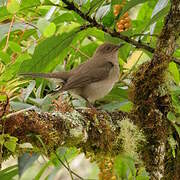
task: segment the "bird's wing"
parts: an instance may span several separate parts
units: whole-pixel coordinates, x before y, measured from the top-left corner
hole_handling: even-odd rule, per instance
[[[98,66],[93,67],[93,70],[90,65],[89,68],[87,66],[83,68],[83,67],[74,73],[74,75],[72,75],[64,85],[61,90],[67,90],[71,89],[80,88],[85,86],[91,83],[103,80],[107,78],[112,67],[113,67],[113,63],[111,62],[104,62],[104,63]]]

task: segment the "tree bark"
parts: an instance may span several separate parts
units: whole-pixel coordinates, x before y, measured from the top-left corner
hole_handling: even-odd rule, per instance
[[[165,23],[157,43],[153,57],[151,61],[142,65],[134,75],[131,88],[131,99],[134,104],[134,108],[132,114],[132,118],[136,121],[140,128],[144,130],[148,142],[145,149],[144,148],[143,156],[146,167],[152,179],[160,179],[163,177],[166,179],[171,179],[175,173],[175,171],[178,172],[175,168],[171,171],[170,176],[166,177],[169,168],[166,159],[173,155],[168,153],[168,128],[170,125],[167,119],[167,114],[171,109],[171,99],[168,94],[168,90],[165,83],[167,80],[165,76],[170,61],[173,55],[175,49],[175,45],[176,41],[179,36],[180,28],[180,0],[171,0],[171,8],[169,13],[165,19]],[[175,159],[173,163],[176,163]],[[174,167],[178,167],[175,164]]]

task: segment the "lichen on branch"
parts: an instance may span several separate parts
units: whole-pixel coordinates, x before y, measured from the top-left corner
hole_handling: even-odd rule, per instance
[[[168,66],[173,55],[175,48],[176,41],[179,36],[180,28],[180,0],[172,0],[171,9],[165,20],[165,23],[159,38],[157,44],[152,60],[141,65],[139,69],[134,73],[132,82],[131,87],[131,91],[130,95],[131,99],[134,104],[134,108],[132,112],[132,118],[136,121],[140,128],[144,130],[148,142],[143,154],[147,169],[150,173],[152,179],[159,179],[164,176],[167,172],[167,163],[165,163],[167,156],[168,151],[167,150],[168,143],[167,141],[169,124],[167,118],[167,113],[172,109],[171,103],[171,99],[166,84],[167,80],[165,74],[167,72]]]
[[[42,151],[43,147],[41,142],[36,138],[34,138],[37,134],[41,139],[45,145],[48,153],[61,146],[75,146],[79,148],[83,149],[84,152],[105,153],[118,153],[117,147],[115,142],[119,132],[120,128],[118,122],[127,117],[126,113],[119,112],[113,113],[99,112],[98,114],[94,114],[90,109],[84,110],[79,110],[71,109],[70,112],[64,112],[66,113],[58,112],[49,113],[47,112],[39,112],[31,111],[23,112],[14,116],[10,116],[9,118],[5,119],[4,134],[9,134],[18,138],[18,144],[21,144],[27,142],[31,143],[33,146],[37,147]],[[111,150],[114,149],[114,151]]]

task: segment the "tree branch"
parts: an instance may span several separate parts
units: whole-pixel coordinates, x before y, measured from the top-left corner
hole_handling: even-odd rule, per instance
[[[112,37],[116,37],[128,43],[133,45],[137,48],[141,48],[148,51],[149,52],[154,53],[155,49],[147,44],[137,41],[134,40],[129,37],[124,35],[120,33],[105,27],[101,24],[100,24],[94,19],[80,11],[74,4],[73,2],[69,2],[68,0],[62,0],[66,5],[66,9],[71,10],[75,12],[80,15],[83,19],[89,22],[90,24],[84,27],[85,28],[91,27],[95,27],[105,32],[106,33],[110,34]],[[173,57],[172,60],[173,61],[176,63],[180,65],[180,59]]]
[[[110,34],[113,37],[118,37],[120,39],[124,40],[124,41],[133,45],[137,47],[137,48],[141,48],[146,50],[152,53],[154,52],[154,49],[146,44],[136,41],[132,39],[127,36],[123,35],[120,33],[113,30],[111,30],[107,28],[106,28],[101,24],[100,24],[94,19],[87,15],[83,13],[75,6],[73,2],[69,2],[68,0],[62,0],[66,5],[66,9],[71,10],[72,10],[81,16],[82,18],[90,23],[87,27],[95,27],[105,32],[106,33]]]
[[[43,142],[46,146],[47,153],[49,153],[53,150],[61,146],[74,146],[80,148],[85,152],[102,153],[110,153],[115,154],[119,152],[119,145],[117,145],[118,139],[118,134],[120,127],[118,123],[128,115],[126,113],[118,112],[109,114],[105,112],[100,112],[94,115],[90,109],[84,110],[72,110],[72,109],[68,112],[63,113],[61,112],[53,112],[53,113],[29,111],[20,113],[10,117],[0,122],[1,123],[5,120],[4,134],[9,134],[18,138],[18,142],[21,144],[27,142],[31,143],[34,146],[39,148],[42,153],[43,149],[42,145],[36,138],[32,138],[36,135],[39,135]],[[8,158],[5,157],[7,153],[5,148],[3,148],[3,159]]]
[[[180,169],[176,169],[176,161],[172,159],[172,155],[173,154],[169,153],[168,138],[170,125],[167,119],[167,114],[172,108],[171,98],[169,94],[168,90],[165,84],[166,80],[165,74],[168,68],[169,63],[172,57],[175,50],[176,40],[178,39],[180,30],[180,0],[171,0],[171,8],[167,16],[161,33],[157,42],[153,57],[151,61],[143,64],[134,75],[131,86],[131,99],[134,104],[134,108],[132,112],[132,118],[136,121],[140,128],[144,129],[146,136],[148,142],[143,154],[144,160],[146,167],[149,172],[152,179],[160,179],[164,176],[164,179],[179,179],[174,175],[180,173]],[[171,158],[173,163],[169,164]],[[169,173],[170,168],[171,172]]]

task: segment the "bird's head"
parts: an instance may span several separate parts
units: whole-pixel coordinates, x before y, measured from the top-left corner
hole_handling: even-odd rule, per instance
[[[97,49],[95,54],[102,55],[115,54],[113,53],[118,52],[119,48],[123,46],[124,44],[117,45],[110,43],[105,43],[101,45],[100,45]]]

